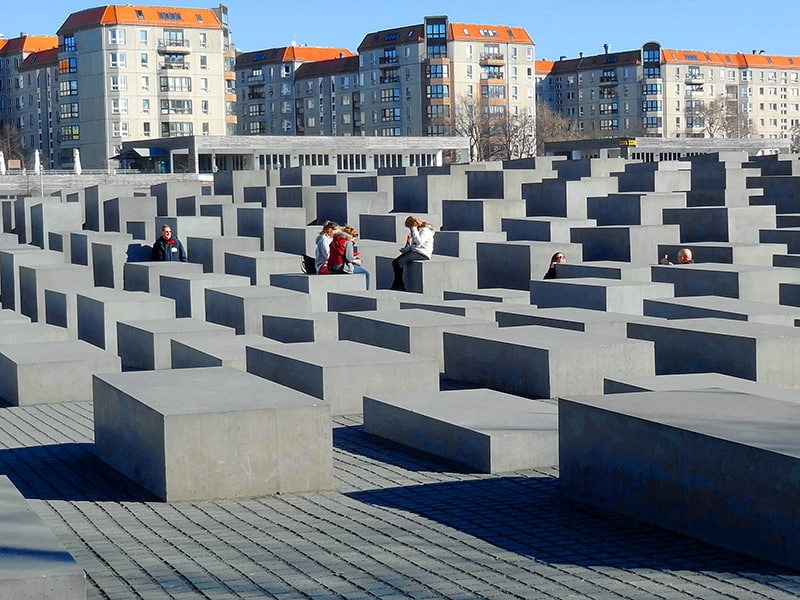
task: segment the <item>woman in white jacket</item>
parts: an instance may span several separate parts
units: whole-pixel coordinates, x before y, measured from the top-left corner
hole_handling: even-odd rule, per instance
[[[409,216],[405,221],[405,225],[409,230],[405,246],[400,249],[401,254],[392,261],[392,265],[394,273],[394,278],[391,288],[393,290],[406,291],[403,279],[403,271],[410,262],[418,260],[429,260],[433,254],[435,230],[431,224],[420,220],[413,216]]]

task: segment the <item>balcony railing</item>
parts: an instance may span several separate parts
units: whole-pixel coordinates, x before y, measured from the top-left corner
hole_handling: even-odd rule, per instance
[[[158,39],[157,46],[158,51],[164,52],[164,51],[185,53],[190,51],[190,41],[187,39]]]
[[[186,70],[190,68],[189,63],[181,62],[164,62],[160,64],[160,68],[170,70],[168,69],[177,70]]]
[[[399,58],[396,56],[385,56],[379,58],[379,64],[395,64],[399,62]]]
[[[264,76],[265,75],[262,74],[258,75],[251,75],[247,76],[246,81],[249,83],[253,83],[264,82]]]

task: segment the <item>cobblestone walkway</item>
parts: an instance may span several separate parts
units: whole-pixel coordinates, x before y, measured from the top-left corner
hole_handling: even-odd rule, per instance
[[[338,418],[333,431],[336,492],[272,497],[238,502],[162,503],[97,460],[93,455],[91,403],[0,408],[0,473],[8,475],[89,575],[89,598],[200,599],[269,598],[361,599],[376,598],[542,598],[707,599],[794,598],[800,595],[800,574],[560,499],[556,470],[516,472],[502,477],[470,474],[455,466],[373,440],[362,432],[359,418]]]

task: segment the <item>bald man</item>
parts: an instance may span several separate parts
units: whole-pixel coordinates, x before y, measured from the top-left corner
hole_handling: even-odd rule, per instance
[[[677,255],[679,264],[690,264],[694,263],[693,259],[692,252],[689,248],[682,248]]]

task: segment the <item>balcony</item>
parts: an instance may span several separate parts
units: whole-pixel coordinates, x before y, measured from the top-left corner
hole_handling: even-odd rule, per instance
[[[499,66],[504,65],[505,62],[503,54],[495,53],[481,53],[479,57],[479,65],[484,66]]]
[[[384,56],[379,58],[379,63],[380,65],[389,64],[396,64],[399,62],[399,58],[396,56]]]
[[[162,70],[188,70],[190,67],[189,63],[181,62],[164,62],[159,64]]]
[[[248,100],[264,99],[266,95],[265,94],[264,92],[252,92],[247,95]]]
[[[399,76],[389,76],[385,77],[380,77],[379,80],[381,84],[392,83],[398,83],[400,80]]]
[[[186,39],[159,39],[157,43],[157,49],[159,52],[178,53],[188,53],[191,51],[190,46],[190,41]]]
[[[249,75],[246,79],[247,83],[255,83],[264,82],[265,79],[263,74],[259,74],[255,75]]]
[[[483,81],[500,80],[502,81],[504,78],[504,73],[488,73],[482,72],[480,75],[480,79]]]
[[[704,75],[700,73],[696,72],[689,72],[686,76],[685,81],[687,84],[694,83],[698,83],[702,84],[704,81]]]
[[[614,76],[601,76],[599,80],[600,85],[615,85],[619,83],[618,79],[615,74]]]

